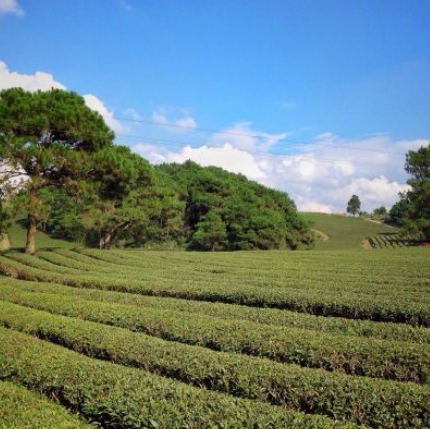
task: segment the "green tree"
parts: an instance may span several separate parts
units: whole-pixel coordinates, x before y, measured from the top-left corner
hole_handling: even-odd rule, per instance
[[[380,217],[384,217],[386,216],[388,212],[386,208],[387,207],[382,206],[378,208],[375,208],[373,211],[373,216]]]
[[[359,197],[356,195],[352,195],[352,196],[348,202],[346,212],[355,216],[360,213],[361,203]]]
[[[62,187],[69,188],[79,186],[79,180],[91,178],[96,169],[91,155],[113,145],[114,134],[105,124],[101,115],[90,109],[85,104],[84,99],[75,93],[56,89],[45,92],[28,92],[17,87],[0,92],[0,160],[6,160],[10,165],[9,175],[24,171],[29,179],[24,186],[29,194],[26,253],[33,254],[36,248],[35,238],[41,201],[40,194],[45,187]]]
[[[95,232],[99,247],[105,249],[109,248],[120,239],[125,237],[138,225],[148,221],[147,213],[143,208],[148,194],[146,190],[152,183],[152,169],[149,163],[137,154],[133,154],[127,146],[112,146],[94,154],[93,160],[97,166],[96,181],[91,187],[86,210],[83,215],[84,225],[88,232]]]
[[[406,157],[405,169],[411,176],[407,183],[411,186],[411,190],[406,193],[406,203],[403,204],[408,206],[407,215],[402,218],[405,231],[419,239],[430,240],[430,144],[426,147],[422,147],[416,151],[409,151]]]
[[[226,245],[227,239],[226,225],[222,220],[220,214],[215,211],[211,211],[203,217],[197,225],[189,246],[190,249],[197,250],[211,250],[211,251],[224,249]]]

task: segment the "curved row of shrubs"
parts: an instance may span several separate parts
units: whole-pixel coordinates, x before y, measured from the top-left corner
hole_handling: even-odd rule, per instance
[[[266,401],[291,409],[314,414],[323,414],[339,420],[347,420],[377,428],[381,426],[388,428],[423,428],[430,425],[430,387],[404,383],[383,381],[301,368],[294,365],[283,365],[261,359],[227,353],[219,353],[193,346],[169,342],[123,329],[51,314],[0,301],[0,325],[26,332],[62,345],[92,357],[107,359],[120,364],[133,366],[186,382],[202,388],[222,391],[241,397]]]
[[[253,307],[219,303],[213,303],[165,297],[150,296],[95,289],[86,289],[67,286],[61,284],[25,281],[11,278],[4,278],[0,283],[6,284],[22,291],[33,292],[39,292],[71,296],[93,301],[124,304],[141,307],[147,307],[184,312],[191,314],[201,314],[226,319],[240,320],[280,327],[293,327],[320,331],[335,335],[337,334],[361,337],[375,338],[416,343],[425,343],[430,344],[430,329],[422,327],[414,327],[410,325],[339,318],[323,317],[302,313],[293,312],[286,310]]]
[[[0,377],[24,384],[29,388],[37,390],[67,406],[74,412],[78,412],[89,421],[96,422],[103,428],[190,429],[271,429],[283,428],[298,429],[354,429],[360,426],[345,422],[337,422],[326,417],[292,412],[261,402],[236,398],[223,394],[200,389],[140,370],[93,359],[22,333],[0,327]]]
[[[395,301],[387,298],[364,296],[354,294],[328,293],[322,294],[318,291],[298,290],[275,288],[221,286],[214,288],[182,284],[169,288],[145,281],[117,279],[112,276],[72,274],[68,273],[63,274],[32,267],[0,255],[0,273],[20,279],[53,282],[79,287],[104,289],[148,295],[166,296],[186,299],[237,304],[260,307],[267,307],[285,309],[317,315],[342,317],[356,319],[368,319],[377,321],[398,322],[419,326],[430,327],[430,313],[426,304],[414,302],[405,303],[401,300]]]
[[[69,296],[44,293],[27,293],[4,285],[0,290],[0,298],[7,301],[55,313],[103,323],[149,334],[167,340],[201,346],[219,351],[232,352],[268,358],[275,361],[314,368],[321,368],[331,371],[340,371],[348,374],[420,383],[430,383],[430,345],[412,343],[352,337],[344,335],[333,335],[304,329],[275,327],[244,321],[236,321],[195,314],[191,317],[186,313],[147,307],[144,312],[133,306],[81,300]]]
[[[95,427],[85,423],[59,405],[53,402],[48,400],[40,395],[16,384],[4,381],[0,381],[0,429],[83,429],[90,429]]]

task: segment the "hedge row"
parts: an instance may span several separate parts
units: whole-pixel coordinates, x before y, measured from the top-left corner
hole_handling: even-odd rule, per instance
[[[21,383],[30,388],[38,390],[68,406],[72,410],[81,414],[88,420],[96,422],[104,428],[189,429],[222,429],[245,428],[261,429],[290,428],[300,429],[359,428],[351,423],[337,422],[326,417],[292,412],[261,402],[236,398],[223,394],[192,387],[176,381],[155,375],[143,371],[93,359],[55,345],[18,332],[0,328],[0,377]]]
[[[89,257],[79,253],[80,257],[84,256],[88,259],[88,263],[69,264],[47,261],[53,257],[44,252],[44,258],[34,257],[19,253],[10,253],[7,257],[32,267],[66,275],[81,275],[82,271],[78,265],[82,264],[87,270],[90,263],[93,270],[85,272],[91,276],[101,276],[107,279],[118,281],[150,282],[166,288],[190,287],[207,288],[229,287],[236,284],[246,284],[253,287],[264,287],[286,291],[306,291],[314,294],[318,291],[328,293],[332,296],[339,293],[350,298],[358,295],[365,298],[378,299],[385,298],[401,300],[410,303],[425,303],[430,307],[430,296],[427,300],[422,288],[415,283],[405,293],[404,282],[397,284],[391,281],[388,293],[386,285],[387,281],[383,278],[383,285],[377,284],[377,276],[371,284],[363,284],[362,278],[350,274],[339,281],[332,275],[327,276],[322,273],[318,279],[307,280],[307,276],[299,277],[295,274],[283,279],[276,279],[271,276],[265,275],[256,282],[259,276],[257,273],[243,273],[237,274],[233,271],[229,271],[224,274],[219,274],[225,270],[200,270],[198,265],[182,264],[172,265],[172,261],[166,260],[162,262],[162,270],[159,262],[151,261],[143,267],[138,261],[127,260],[128,266],[121,265],[124,258],[91,249],[80,249],[84,254],[93,253],[101,257]],[[105,257],[107,261],[100,259]]]
[[[21,386],[5,381],[0,381],[0,429],[89,429],[94,427],[83,422],[75,416],[69,413],[62,407],[42,397],[38,394],[30,391]]]
[[[430,313],[427,305],[423,303],[406,303],[401,300],[394,302],[390,299],[374,298],[366,296],[362,297],[354,294],[333,294],[317,292],[275,288],[220,286],[213,288],[204,288],[196,286],[179,285],[172,289],[143,281],[131,280],[117,280],[113,277],[61,274],[27,266],[27,265],[0,255],[0,273],[13,277],[28,280],[54,282],[79,287],[94,288],[150,295],[167,296],[187,299],[238,304],[252,306],[286,309],[323,316],[336,316],[355,319],[367,319],[379,321],[401,322],[413,325],[430,327]]]
[[[64,285],[39,282],[31,282],[8,278],[4,278],[0,283],[7,284],[24,291],[33,292],[45,292],[71,296],[88,300],[125,304],[143,307],[149,307],[191,313],[203,314],[225,319],[242,320],[268,325],[308,329],[326,332],[331,334],[352,335],[360,337],[365,337],[430,344],[430,329],[421,327],[414,327],[410,325],[339,318],[323,317],[283,310],[243,306],[219,303],[210,303],[202,301],[194,301],[164,297],[147,296],[135,294],[126,294],[117,292],[94,289],[84,289],[69,287]]]
[[[111,360],[116,363],[138,367],[204,388],[222,391],[237,396],[265,401],[291,409],[314,414],[323,414],[339,420],[347,420],[377,428],[381,426],[388,428],[423,428],[430,425],[430,388],[407,383],[390,382],[326,372],[301,368],[294,365],[283,365],[256,358],[225,353],[219,353],[193,346],[168,342],[142,334],[137,334],[121,328],[115,328],[26,308],[10,303],[0,302],[0,324],[55,342],[93,357]]]
[[[430,346],[426,345],[334,335],[308,330],[268,326],[250,322],[227,320],[204,315],[195,314],[190,317],[186,313],[152,308],[148,307],[143,311],[133,306],[87,301],[64,295],[28,293],[3,286],[0,290],[0,298],[7,301],[64,315],[90,320],[141,332],[167,340],[202,346],[218,351],[233,352],[269,358],[275,361],[307,367],[341,371],[348,374],[422,383],[430,383]]]
[[[252,266],[248,263],[230,266],[210,266],[196,262],[177,260],[169,254],[163,258],[154,258],[151,252],[137,258],[132,256],[131,252],[124,251],[115,253],[83,248],[68,252],[69,258],[60,260],[43,252],[43,259],[49,260],[56,265],[77,267],[74,263],[78,262],[86,267],[92,266],[92,270],[104,275],[114,274],[128,279],[141,278],[153,282],[157,282],[165,287],[175,287],[180,283],[203,287],[224,286],[234,284],[245,284],[249,286],[260,286],[273,288],[309,290],[313,292],[320,291],[334,293],[345,293],[370,297],[378,297],[401,298],[410,302],[420,302],[427,297],[423,294],[430,284],[426,278],[421,278],[417,270],[413,270],[410,278],[404,279],[388,278],[386,271],[382,276],[379,272],[370,278],[363,273],[363,269],[369,270],[367,265],[359,266],[355,269],[349,269],[344,272],[337,267],[333,271],[326,267],[316,267],[310,262],[311,270],[307,269],[303,274],[303,268],[289,266],[287,272],[285,266],[277,270],[273,266],[270,272],[260,270],[260,266]],[[406,291],[404,284],[409,285]],[[429,296],[426,304],[430,304]]]

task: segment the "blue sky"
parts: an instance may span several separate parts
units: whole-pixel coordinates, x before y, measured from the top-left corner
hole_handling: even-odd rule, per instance
[[[26,86],[32,76],[34,88],[43,87],[50,78],[55,84],[94,97],[87,102],[110,117],[119,142],[126,143],[153,162],[182,160],[187,156],[205,165],[214,163],[290,193],[301,208],[341,211],[349,192],[361,192],[366,209],[394,202],[406,179],[403,170],[404,152],[425,143],[430,137],[430,4],[429,0],[234,0],[0,0],[0,59],[3,63],[0,88],[16,84]],[[37,71],[52,76],[40,78]]]

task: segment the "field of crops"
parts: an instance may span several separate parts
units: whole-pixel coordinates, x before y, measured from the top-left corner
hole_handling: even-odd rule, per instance
[[[193,428],[430,428],[430,254],[427,248],[397,248],[390,251],[262,252],[208,253],[119,250],[103,251],[81,248],[41,250],[33,257],[15,251],[0,255],[0,411],[0,427]]]

